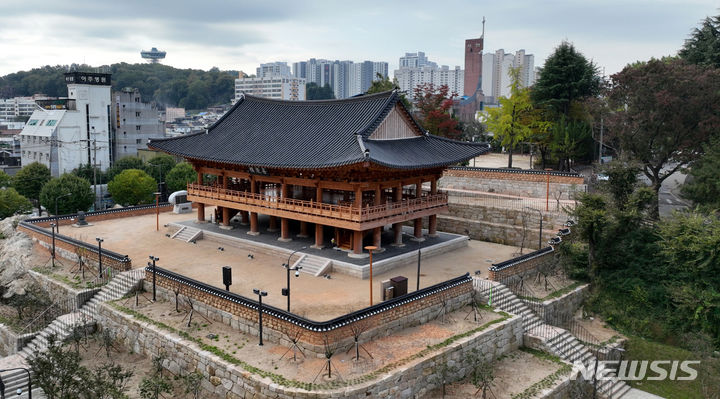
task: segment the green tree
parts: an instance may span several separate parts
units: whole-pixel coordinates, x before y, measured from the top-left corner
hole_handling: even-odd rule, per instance
[[[418,86],[414,89],[413,97],[415,108],[419,117],[419,121],[423,128],[432,134],[453,139],[459,139],[462,133],[458,126],[458,120],[452,116],[450,112],[453,104],[453,99],[457,97],[457,93],[450,93],[449,89],[447,85],[442,85],[437,87],[430,83],[426,83]]]
[[[106,181],[111,181],[118,174],[125,170],[130,169],[138,169],[143,170],[146,166],[143,160],[138,157],[128,156],[129,157],[124,157],[116,161],[113,166],[112,166],[106,170]]]
[[[194,183],[197,179],[197,173],[189,163],[185,162],[181,162],[174,166],[167,174],[165,179],[169,192],[173,192],[186,189],[188,183]]]
[[[21,195],[13,188],[0,188],[0,218],[6,218],[14,215],[17,213],[26,213],[32,211],[32,205],[29,200]]]
[[[164,181],[167,174],[176,164],[176,163],[173,157],[167,154],[159,154],[149,160],[145,166],[144,170],[157,181],[160,182]]]
[[[89,164],[84,164],[74,169],[70,172],[74,175],[85,179],[93,184],[96,180],[98,184],[103,184],[105,175],[99,168],[93,167]]]
[[[0,188],[10,187],[12,182],[12,178],[6,173],[4,171],[0,171]]]
[[[334,93],[331,87],[327,83],[322,87],[318,86],[315,82],[311,82],[306,85],[306,100],[318,100],[335,99]]]
[[[381,74],[377,73],[375,78],[366,92],[366,94],[371,94],[384,92],[399,89],[399,85],[397,79],[395,78],[391,81],[388,77]],[[406,107],[407,109],[411,109],[411,104],[407,99],[405,93],[399,92],[400,99]]]
[[[689,39],[686,40],[678,55],[689,63],[712,67],[716,68],[720,67],[720,16],[712,16],[704,19],[699,27],[694,28]]]
[[[142,170],[134,169],[127,169],[116,176],[113,180],[108,183],[108,190],[116,203],[127,205],[134,205],[150,203],[154,200],[153,194],[156,189],[156,181]]]
[[[710,142],[705,145],[703,155],[690,166],[689,173],[690,177],[682,187],[682,192],[684,197],[691,200],[705,210],[708,211],[720,209],[720,173],[717,172],[720,170],[720,138],[712,138]]]
[[[612,76],[613,85],[609,95],[610,105],[615,111],[608,119],[608,129],[611,137],[616,139],[624,155],[639,162],[657,196],[664,180],[701,156],[703,148],[713,133],[720,129],[720,115],[716,110],[716,104],[720,104],[720,71],[702,68],[677,59],[654,60],[625,67],[621,72]],[[658,206],[655,202],[652,213],[655,218],[659,217]]]
[[[96,367],[92,372],[88,371],[89,378],[83,389],[82,399],[127,399],[128,383],[134,372],[124,369],[122,366],[111,363],[107,363]]]
[[[564,115],[570,118],[572,104],[584,98],[598,94],[601,86],[601,79],[598,74],[598,70],[596,66],[585,58],[571,43],[563,41],[546,60],[539,77],[532,89],[532,100],[536,105],[550,109],[557,116]]]
[[[563,170],[569,170],[571,166],[572,161],[585,157],[592,144],[592,139],[591,128],[585,121],[571,120],[566,119],[564,115],[552,125],[552,140],[550,145],[553,155],[559,160],[558,169]]]
[[[83,391],[83,381],[87,379],[89,373],[86,368],[80,365],[81,358],[79,353],[63,348],[61,344],[56,341],[54,335],[49,338],[49,345],[45,352],[37,352],[35,356],[28,359],[29,367],[33,375],[32,379],[34,385],[42,388],[45,394],[48,399],[75,399],[80,398]]]
[[[23,167],[13,178],[13,186],[19,194],[27,198],[32,201],[38,202],[39,200],[40,192],[44,184],[48,182],[51,178],[51,174],[48,167],[38,162],[33,162]]]
[[[529,89],[521,88],[520,77],[520,68],[510,68],[509,74],[511,79],[510,92],[510,97],[499,97],[500,106],[488,109],[486,119],[488,130],[494,134],[494,139],[507,149],[508,155],[508,168],[512,168],[512,158],[513,152],[518,145],[532,136],[536,129],[548,123],[538,119],[539,114],[535,112],[530,98]]]
[[[77,176],[73,174],[66,173],[59,178],[54,178],[44,185],[40,194],[40,202],[48,211],[48,213],[55,213],[55,202],[57,198],[57,210],[58,214],[68,214],[80,211],[87,211],[94,202],[95,196],[91,189],[90,184],[86,179]]]

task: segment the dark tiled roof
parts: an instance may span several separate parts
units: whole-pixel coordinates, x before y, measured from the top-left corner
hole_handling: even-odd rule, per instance
[[[393,91],[340,100],[308,101],[279,101],[246,95],[229,111],[205,132],[164,139],[153,139],[148,144],[149,148],[188,158],[263,167],[312,169],[353,164],[367,161],[392,168],[411,169],[446,166],[471,158],[488,150],[488,145],[460,142],[429,135],[406,139],[388,140],[370,140],[369,136],[399,101],[398,95]]]

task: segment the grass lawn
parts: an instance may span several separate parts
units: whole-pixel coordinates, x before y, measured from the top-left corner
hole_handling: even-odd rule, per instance
[[[646,340],[642,338],[634,336],[630,336],[626,347],[627,351],[625,358],[629,360],[698,360],[696,356],[689,351],[680,348]],[[673,381],[668,379],[661,381],[651,381],[646,379],[639,381],[631,381],[630,384],[634,387],[663,397],[669,399],[703,399],[701,383],[699,377],[694,381]],[[648,376],[655,375],[648,367]],[[693,364],[693,368],[703,367],[702,363],[698,366]],[[667,370],[669,370],[669,365],[662,365]]]

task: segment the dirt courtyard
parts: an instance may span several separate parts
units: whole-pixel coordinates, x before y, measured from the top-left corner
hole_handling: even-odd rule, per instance
[[[91,226],[80,228],[62,226],[61,233],[96,245],[95,237],[104,238],[103,248],[129,255],[135,268],[145,267],[150,255],[159,257],[158,266],[177,272],[194,279],[222,288],[222,266],[232,266],[233,284],[230,291],[253,299],[253,289],[257,288],[269,292],[263,301],[284,310],[287,306],[287,297],[281,296],[281,289],[286,287],[286,271],[282,264],[287,261],[287,255],[250,245],[239,244],[235,246],[223,245],[223,251],[219,250],[219,243],[207,240],[199,240],[194,244],[172,239],[166,236],[168,230],[162,225],[195,219],[195,214],[175,214],[168,212],[160,214],[160,231],[155,230],[155,214],[93,222]],[[318,321],[324,321],[369,306],[370,281],[331,271],[330,278],[317,277],[304,273],[297,277],[291,276],[291,312]],[[473,274],[479,269],[485,277],[490,265],[510,258],[518,251],[517,247],[508,246],[471,240],[466,247],[427,259],[423,259],[421,266],[420,289],[461,275],[467,272]],[[373,275],[373,304],[381,301],[380,282],[396,276],[408,277],[408,290],[413,291],[416,286],[417,265],[414,261],[385,273]]]

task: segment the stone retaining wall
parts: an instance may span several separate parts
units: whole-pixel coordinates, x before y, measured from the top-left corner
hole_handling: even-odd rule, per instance
[[[72,262],[77,262],[79,256],[83,256],[83,261],[90,265],[97,265],[99,257],[97,250],[90,250],[72,243],[59,240],[56,235],[55,245],[57,257],[61,257]],[[35,242],[51,251],[52,245],[52,237],[27,228],[21,224],[17,226],[17,231],[25,233]],[[129,259],[121,261],[103,255],[103,265],[118,271],[126,271],[132,269],[132,265]]]
[[[557,326],[560,324],[560,320],[563,316],[566,318],[574,314],[583,304],[589,292],[590,284],[585,284],[557,298],[543,301],[542,305],[545,323]]]
[[[49,295],[53,302],[63,301],[74,304],[75,308],[79,308],[95,295],[101,288],[85,289],[75,289],[49,276],[47,276],[33,270],[28,270],[28,272],[32,277]]]
[[[438,182],[438,187],[442,189],[455,189],[470,190],[536,198],[544,198],[548,195],[547,174],[526,174],[509,172],[476,170],[446,170],[442,177]],[[563,193],[558,199],[572,199],[572,193],[578,191],[583,192],[587,190],[583,177],[564,176],[550,175],[549,194],[551,200],[559,193]]]
[[[393,332],[425,323],[438,315],[446,300],[446,311],[450,312],[471,302],[472,280],[459,285],[395,307],[378,313],[351,324],[361,323],[368,329],[360,337],[362,342],[370,341],[377,337],[389,335]],[[180,300],[184,297],[192,298],[195,310],[212,320],[222,322],[247,334],[258,336],[258,312],[256,308],[251,308],[227,299],[169,279],[157,275],[157,297],[175,303],[175,290],[179,290]],[[326,332],[312,331],[268,314],[263,314],[263,338],[272,342],[288,344],[288,338],[285,332],[303,331],[299,344],[305,350],[318,354],[324,354],[324,343],[326,338],[337,343],[339,348],[348,348],[355,343],[350,323]],[[152,292],[152,272],[146,271],[144,286],[146,291]]]
[[[14,332],[7,326],[3,324],[0,324],[0,357],[9,356],[14,354],[21,350],[24,346],[34,338],[37,333],[38,332],[20,335]]]
[[[441,365],[446,364],[457,367],[448,380],[460,380],[470,373],[467,352],[475,348],[488,359],[492,360],[518,349],[523,343],[522,319],[517,316],[490,326],[486,329],[452,343],[437,352],[415,360],[382,374],[378,378],[352,386],[328,390],[307,391],[302,389],[286,387],[230,363],[215,355],[203,350],[195,343],[150,324],[143,322],[103,304],[99,308],[99,324],[126,347],[135,352],[153,356],[163,351],[168,357],[164,364],[164,368],[177,375],[196,371],[202,374],[201,397],[208,399],[271,398],[287,399],[294,398],[396,398],[408,399],[421,396],[441,384]]]

